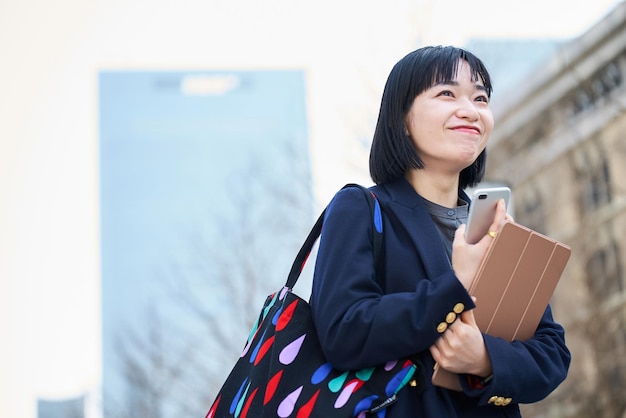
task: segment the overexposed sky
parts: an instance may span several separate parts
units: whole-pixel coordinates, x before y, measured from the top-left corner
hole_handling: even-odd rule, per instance
[[[443,0],[434,2],[431,11],[431,17],[428,23],[428,34],[424,40],[426,44],[450,44],[463,45],[468,38],[568,38],[577,37],[604,16],[618,4],[619,0],[570,1],[564,0],[529,0],[523,1],[501,0],[475,0],[470,2],[462,0]]]

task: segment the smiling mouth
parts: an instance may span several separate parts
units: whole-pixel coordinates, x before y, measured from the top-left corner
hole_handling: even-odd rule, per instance
[[[459,132],[464,132],[474,134],[481,134],[480,129],[477,128],[472,126],[456,126],[458,127],[453,127],[452,130]]]

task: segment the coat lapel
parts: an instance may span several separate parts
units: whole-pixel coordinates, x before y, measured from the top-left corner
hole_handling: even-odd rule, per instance
[[[395,181],[378,186],[386,192],[381,196],[377,195],[381,201],[386,215],[393,219],[393,223],[400,223],[405,228],[414,244],[425,268],[427,277],[437,277],[450,269],[450,264],[443,243],[434,223],[421,198],[406,179],[402,178]]]

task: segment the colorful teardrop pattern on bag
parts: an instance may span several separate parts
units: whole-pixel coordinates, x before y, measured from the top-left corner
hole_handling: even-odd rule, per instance
[[[384,370],[389,371],[393,369],[396,365],[397,364],[397,360],[393,360],[395,361],[392,361],[385,363],[384,368]]]
[[[251,355],[249,362],[253,364],[260,350],[262,345],[264,342],[264,338],[267,332],[267,330],[265,330],[262,335],[255,347]]]
[[[373,373],[375,370],[375,368],[366,368],[368,369],[363,369],[356,372],[355,374],[357,378],[363,381],[367,381],[372,377]]]
[[[287,345],[279,354],[279,359],[280,363],[286,366],[290,364],[294,361],[301,349],[307,334],[303,334],[303,335]]]
[[[276,324],[276,331],[282,331],[288,324],[292,317],[297,305],[298,301],[296,299],[281,313]]]
[[[302,386],[301,386],[287,396],[280,404],[277,411],[277,415],[281,418],[286,418],[290,416],[294,409],[303,388]]]
[[[256,366],[262,360],[265,355],[270,349],[274,341],[275,337],[276,336],[272,336],[266,341],[265,341],[258,352],[257,356],[254,360],[254,365]]]
[[[403,387],[410,381],[416,369],[413,367],[413,363],[408,360],[404,362],[403,367],[388,383],[386,387],[386,395],[391,396],[397,393],[399,387]]]
[[[359,412],[366,412],[370,410],[374,404],[375,401],[379,399],[377,395],[371,395],[363,399],[356,405],[354,413],[355,416],[359,414]]]
[[[245,400],[249,389],[250,387],[250,383],[248,383],[243,393],[235,406],[234,413],[235,418],[239,417],[241,411]]]
[[[267,404],[273,397],[275,393],[283,373],[283,370],[279,370],[269,381],[266,388],[265,394],[264,401],[263,405],[267,405]]]
[[[236,410],[237,405],[241,397],[245,387],[248,381],[247,377],[241,385],[239,390],[236,394],[232,400],[229,410],[230,414],[234,414]]]
[[[301,270],[313,247],[313,243],[320,236],[323,218],[322,214],[297,256],[285,286],[267,297],[256,322],[252,326],[240,357],[216,397],[205,418],[277,418],[350,417],[366,418],[367,412],[374,409],[377,418],[385,418],[388,405],[395,401],[396,394],[410,381],[418,367],[410,361],[392,361],[378,367],[352,371],[343,371],[333,368],[324,357],[315,329],[310,305],[290,290],[298,279],[297,267]],[[361,187],[371,204],[374,230],[373,244],[375,261],[380,258],[383,223],[381,207],[373,193]]]
[[[316,385],[325,380],[329,374],[330,374],[333,369],[331,364],[330,363],[326,363],[321,366],[314,372],[312,377],[311,380],[312,385]]]
[[[271,300],[267,307],[263,309],[263,313],[262,317],[258,319],[256,323],[253,326],[251,330],[246,344],[240,356],[240,357],[244,358],[247,353],[249,349],[256,337],[256,335],[264,320],[269,312],[270,308],[273,306],[277,299],[278,293],[275,293],[270,296]]]
[[[328,382],[328,387],[332,393],[336,393],[340,391],[344,384],[348,376],[349,372],[346,371],[337,377]]]
[[[272,325],[276,325],[280,316],[282,312],[282,307],[281,309],[277,311],[274,315],[272,319]]]
[[[246,418],[251,405],[258,391],[258,387],[257,389],[256,387],[247,400],[241,412],[240,418]]]
[[[296,418],[308,418],[311,416],[313,409],[314,408],[318,397],[320,393],[320,390],[318,389],[310,400],[305,403],[298,411]]]
[[[409,361],[391,361],[377,368],[370,368],[354,371],[341,371],[334,369],[330,363],[319,357],[311,358],[311,350],[319,352],[319,348],[311,348],[311,344],[319,344],[312,323],[301,322],[300,308],[309,309],[308,304],[284,289],[269,296],[257,322],[252,328],[239,362],[241,371],[234,370],[229,377],[232,393],[220,392],[205,418],[247,418],[268,417],[291,418],[310,418],[316,416],[334,416],[332,411],[344,411],[341,416],[365,418],[365,412],[392,399],[402,386],[406,385],[415,372],[415,365]],[[386,409],[376,411],[377,418],[384,418]],[[374,386],[368,387],[371,381],[375,381]]]
[[[358,379],[354,379],[346,384],[341,391],[334,405],[334,408],[339,409],[343,407],[349,400],[349,399],[354,392],[364,384],[363,380]]]

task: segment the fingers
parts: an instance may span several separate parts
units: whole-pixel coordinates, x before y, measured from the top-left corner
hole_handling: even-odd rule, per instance
[[[506,211],[506,207],[504,199],[500,199],[497,204],[496,210],[496,214],[494,219],[494,223],[491,225],[494,226],[499,227],[500,224],[504,222],[505,219],[507,214]]]
[[[465,238],[466,224],[461,224],[456,230],[453,242],[451,265],[456,276],[465,288],[469,289],[483,256],[489,245],[487,242],[479,245],[468,244]]]
[[[507,216],[505,203],[504,199],[500,199],[497,204],[496,209],[496,213],[493,222],[489,228],[488,236],[495,239],[497,232],[502,224],[506,219]]]
[[[463,311],[457,320],[451,324],[448,328],[436,341],[430,348],[430,352],[436,362],[445,369],[457,373],[465,373],[485,375],[491,373],[491,364],[485,346],[484,340],[481,332],[476,323],[473,310]]]
[[[461,321],[473,327],[477,327],[473,309],[471,309],[465,311],[461,313],[460,318]]]

